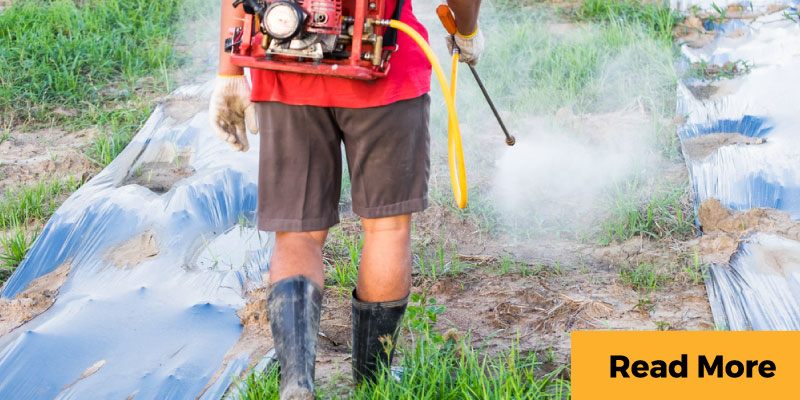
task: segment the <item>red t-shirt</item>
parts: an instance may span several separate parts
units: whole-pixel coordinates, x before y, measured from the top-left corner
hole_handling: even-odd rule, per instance
[[[252,84],[251,101],[274,101],[294,105],[308,105],[326,107],[362,108],[380,106],[403,100],[419,97],[430,90],[431,68],[429,61],[417,44],[405,33],[398,31],[397,36],[398,50],[391,56],[390,69],[386,77],[371,81],[364,81],[342,78],[255,69],[250,69]],[[413,14],[411,0],[405,0],[400,20],[419,32],[427,41],[428,35],[426,30]],[[396,0],[386,0],[386,18],[390,18],[396,5]]]

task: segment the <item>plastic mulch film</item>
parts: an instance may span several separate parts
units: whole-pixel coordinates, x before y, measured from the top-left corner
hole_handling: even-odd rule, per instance
[[[211,85],[181,87],[155,111],[127,148],[106,168],[67,199],[49,221],[25,258],[0,293],[0,399],[125,398],[162,399],[221,398],[235,377],[266,350],[241,343],[243,329],[237,312],[247,304],[246,293],[262,284],[262,273],[267,269],[273,235],[255,230],[256,189],[258,136],[250,136],[251,150],[246,153],[234,152],[211,132],[206,111]]]
[[[679,83],[677,112],[687,120],[679,130],[684,155],[691,173],[697,204],[711,198],[718,199],[723,206],[743,211],[758,207],[783,210],[795,221],[800,219],[800,108],[798,101],[800,90],[800,19],[796,3],[780,4],[757,2],[726,9],[737,12],[736,18],[705,22],[707,31],[717,33],[711,42],[699,48],[685,44],[680,48],[689,68],[720,71],[717,75],[685,79]],[[735,330],[800,330],[800,242],[770,234],[752,234],[743,238],[729,265],[712,264],[706,284],[715,320],[719,327]],[[694,1],[687,4],[673,2],[673,7],[685,10],[694,5],[710,10],[711,2]],[[716,2],[717,9],[725,10],[728,4]]]

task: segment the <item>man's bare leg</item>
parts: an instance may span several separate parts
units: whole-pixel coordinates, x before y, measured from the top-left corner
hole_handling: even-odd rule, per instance
[[[274,283],[283,279],[298,275],[304,275],[320,287],[324,287],[324,274],[322,258],[322,249],[327,236],[328,230],[307,232],[276,232],[276,239],[270,266],[270,283]]]
[[[411,214],[407,214],[385,218],[371,219],[362,218],[362,223],[365,234],[358,274],[357,289],[358,299],[365,302],[372,302],[391,301],[405,298],[409,293],[411,282],[411,242],[410,238],[411,224]]]
[[[324,275],[322,263],[322,248],[328,231],[298,233],[284,232],[276,233],[276,241],[270,267],[270,292],[267,299],[267,306],[271,330],[277,358],[281,368],[281,383],[280,398],[286,400],[311,400],[315,398],[314,387],[316,348],[323,293]]]
[[[375,379],[384,370],[381,365],[390,366],[400,324],[403,319],[409,295],[411,279],[410,214],[392,217],[376,219],[362,219],[365,236],[359,269],[357,287],[352,301],[353,323],[353,346],[352,361],[354,378],[356,382]]]

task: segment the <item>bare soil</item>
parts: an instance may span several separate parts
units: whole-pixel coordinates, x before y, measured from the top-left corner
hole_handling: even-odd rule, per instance
[[[174,146],[170,145],[166,145],[161,148],[152,161],[146,162],[136,166],[131,172],[130,170],[128,176],[122,183],[122,185],[134,184],[145,187],[156,193],[162,194],[167,192],[179,181],[193,175],[196,171],[190,164],[193,154],[193,150],[188,147],[178,149]],[[172,117],[178,119],[186,117],[176,111]]]
[[[145,260],[154,257],[159,254],[159,250],[158,243],[154,234],[149,230],[129,240],[117,247],[112,247],[107,253],[105,258],[114,266],[120,269],[131,269]]]
[[[703,235],[686,243],[686,247],[698,250],[702,263],[727,265],[731,257],[737,250],[741,242],[746,241],[755,233],[765,233],[777,235],[800,242],[800,222],[793,221],[788,213],[774,209],[764,208],[755,208],[745,211],[735,211],[722,206],[718,200],[712,198],[701,203],[698,209],[698,218],[702,227]]]
[[[65,263],[53,271],[32,281],[27,288],[12,299],[8,299],[0,298],[0,336],[4,335],[9,332],[18,327],[50,308],[55,301],[60,287],[65,283],[71,268],[70,264]]]
[[[89,129],[70,132],[56,127],[31,132],[18,130],[13,130],[9,133],[8,138],[0,142],[0,193],[5,193],[7,189],[13,189],[24,185],[28,185],[41,179],[49,181],[71,175],[77,179],[87,178],[96,170],[96,166],[88,159],[83,150],[99,132]]]
[[[705,134],[682,141],[683,151],[684,156],[691,159],[698,160],[706,158],[715,152],[720,148],[727,146],[746,145],[753,145],[762,144],[767,141],[763,138],[755,138],[746,136],[739,133],[712,133],[710,134]]]
[[[660,329],[709,330],[714,326],[704,286],[683,280],[672,281],[662,289],[641,293],[619,282],[618,270],[630,264],[629,258],[652,257],[667,265],[682,253],[646,240],[609,247],[613,256],[602,252],[604,248],[567,239],[542,238],[523,242],[510,238],[476,234],[480,229],[445,206],[433,206],[414,217],[415,228],[414,241],[418,248],[438,248],[440,239],[446,242],[445,248],[455,250],[451,264],[459,263],[463,269],[453,268],[450,272],[435,280],[415,272],[412,291],[434,299],[446,307],[436,326],[438,332],[470,339],[474,347],[482,346],[490,354],[496,354],[515,345],[523,352],[536,352],[552,362],[547,367],[554,369],[570,362],[570,331],[587,329],[652,330]],[[325,293],[318,346],[316,375],[320,387],[340,385],[350,379],[351,308],[349,292],[329,287]],[[245,346],[250,350],[254,363],[268,351],[271,342],[266,311],[267,288],[260,287],[248,292],[249,303],[239,312],[245,330],[235,348]],[[340,229],[347,234],[356,234],[360,228],[357,218],[352,215],[343,218]],[[502,261],[510,258],[514,260],[514,268],[504,273],[500,270]],[[401,340],[408,341],[412,333],[404,332]]]

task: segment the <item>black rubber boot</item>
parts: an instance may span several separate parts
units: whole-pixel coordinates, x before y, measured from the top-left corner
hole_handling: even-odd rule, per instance
[[[322,295],[321,289],[307,277],[297,276],[281,280],[272,285],[267,301],[268,315],[276,353],[280,368],[280,379],[281,383],[280,400],[308,399],[314,399],[314,372]]]
[[[353,331],[352,348],[352,355],[353,375],[357,384],[365,380],[374,381],[381,368],[381,364],[389,368],[397,341],[400,324],[403,318],[408,301],[408,297],[399,300],[384,302],[363,302],[357,299],[356,292],[353,290],[352,303],[352,327]]]

